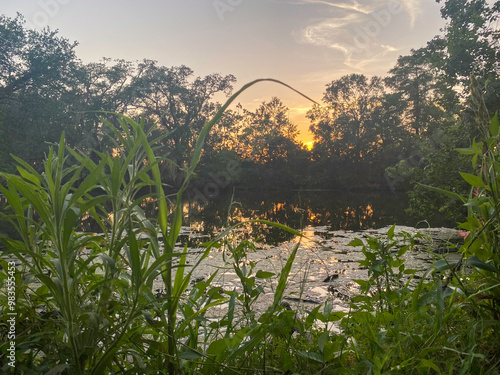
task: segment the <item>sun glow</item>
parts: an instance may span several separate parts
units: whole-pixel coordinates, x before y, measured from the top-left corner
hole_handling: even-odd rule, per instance
[[[314,141],[309,141],[311,142],[306,142],[304,145],[307,150],[311,151],[314,145]]]

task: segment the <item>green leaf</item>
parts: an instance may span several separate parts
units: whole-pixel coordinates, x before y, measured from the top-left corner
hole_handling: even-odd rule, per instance
[[[214,355],[218,357],[221,357],[228,348],[229,350],[231,339],[227,338],[221,338],[223,339],[216,340],[212,342],[209,346],[207,350],[207,354],[210,355]]]
[[[362,293],[366,293],[370,288],[370,283],[367,281],[360,279],[353,279],[352,281],[356,283],[361,286],[361,291]]]
[[[348,242],[348,246],[364,246],[364,244],[362,240],[358,238],[357,238],[353,240],[349,243]]]
[[[427,185],[419,183],[416,183],[419,185],[425,187],[429,189],[446,195],[454,199],[462,201],[462,203],[466,203],[467,201],[467,199],[456,193],[443,189]]]
[[[19,166],[17,166],[17,169],[22,177],[26,180],[27,180],[40,187],[41,184],[39,179],[34,175],[30,173],[24,169]]]
[[[476,153],[476,151],[472,148],[456,148],[458,149],[454,149],[461,154],[466,155],[475,155]]]
[[[497,111],[492,119],[490,123],[490,131],[493,136],[498,136],[500,132],[500,126],[498,114],[498,111]]]
[[[345,317],[348,313],[340,311],[336,311],[329,314],[328,313],[327,320],[330,322],[335,322],[340,320]]]
[[[324,332],[318,339],[318,347],[323,354],[325,344],[329,337],[329,332]]]
[[[394,238],[395,227],[395,223],[389,230],[387,234],[388,239],[392,240],[393,236]]]
[[[188,349],[180,353],[179,354],[179,358],[187,360],[196,360],[204,356],[203,355],[203,354],[191,348],[188,348]]]
[[[257,278],[266,279],[271,277],[275,275],[275,273],[259,270],[258,272],[257,270],[256,276]]]
[[[301,243],[298,243],[293,250],[281,272],[281,273],[275,293],[273,307],[276,308],[280,303],[283,296],[284,291],[286,287],[288,277],[290,272],[298,249]]]
[[[172,290],[172,294],[175,298],[174,306],[174,310],[176,310],[178,299],[186,289],[189,283],[191,276],[191,272],[184,276],[184,271],[186,267],[187,245],[186,243],[183,252],[179,259],[178,268],[175,275],[173,288]]]
[[[439,374],[441,374],[441,372],[439,368],[435,363],[430,360],[425,359],[421,359],[420,368],[431,368],[437,372]]]
[[[120,188],[121,182],[122,184],[120,173],[120,158],[115,156],[112,160],[111,173],[111,189],[112,197],[116,197],[118,196],[118,192]]]
[[[446,270],[451,269],[460,261],[458,260],[449,260],[441,259],[437,261],[433,264],[437,272],[441,272]]]
[[[104,264],[111,269],[112,273],[113,271],[114,273],[116,266],[115,260],[110,257],[106,254],[102,254],[100,255],[103,261],[103,265]]]
[[[484,183],[483,179],[479,176],[474,175],[469,173],[461,172],[460,173],[460,174],[464,179],[467,182],[472,186],[476,187],[480,187],[484,186]]]
[[[90,190],[91,190],[95,187],[102,175],[102,171],[105,165],[105,161],[103,160],[97,165],[85,179],[85,180],[80,183],[77,189],[73,194],[69,202],[69,205],[73,205],[79,198]]]
[[[142,276],[139,247],[137,240],[135,236],[135,233],[131,230],[129,234],[129,260],[132,273],[133,283],[134,281],[134,287],[138,290],[140,287]]]
[[[312,360],[316,362],[322,363],[324,362],[323,357],[323,356],[317,353],[313,352],[299,351],[299,355],[307,359]]]
[[[476,256],[472,256],[468,258],[467,258],[465,262],[465,263],[477,268],[488,271],[494,273],[500,273],[500,270],[496,268],[490,264],[486,263],[477,257]]]

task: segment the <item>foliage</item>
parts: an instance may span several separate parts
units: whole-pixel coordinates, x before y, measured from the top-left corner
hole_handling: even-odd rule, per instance
[[[307,187],[307,182],[297,178],[297,173],[304,180],[303,166],[307,165],[308,154],[297,138],[298,134],[297,126],[290,121],[288,114],[288,108],[276,97],[267,102],[263,102],[255,111],[244,110],[239,123],[239,129],[236,141],[233,145],[233,149],[238,153],[243,169],[247,171],[242,177],[240,181],[243,185],[256,187],[271,186],[275,188],[296,187],[300,184]]]
[[[470,193],[466,196],[455,196],[464,203],[468,210],[467,221],[459,225],[469,232],[462,249],[464,262],[478,269],[478,273],[474,276],[475,297],[481,301],[478,305],[486,310],[487,314],[497,320],[500,315],[500,232],[500,186],[500,165],[499,160],[500,124],[497,113],[490,122],[489,114],[479,88],[479,83],[471,76],[471,91],[473,100],[476,105],[476,120],[482,135],[479,141],[473,140],[471,147],[458,149],[459,152],[470,157],[475,173],[460,172],[462,177],[470,187]]]
[[[420,219],[432,220],[437,218],[442,222],[446,222],[453,226],[465,217],[466,211],[460,202],[427,189],[422,185],[431,185],[460,194],[468,192],[468,186],[456,171],[471,172],[470,164],[465,156],[459,155],[455,151],[457,147],[464,147],[469,144],[469,134],[465,131],[463,122],[458,123],[434,134],[432,138],[420,142],[420,147],[406,158],[387,169],[388,177],[392,186],[396,189],[404,190],[414,186],[408,193],[410,199],[408,211],[411,215]]]
[[[229,366],[234,359],[240,362],[242,353],[249,353],[268,336],[268,329],[278,323],[276,319],[296,250],[292,254],[279,276],[274,302],[265,316],[251,328],[229,325],[226,339],[218,340],[219,326],[200,343],[198,334],[207,310],[228,300],[209,283],[200,283],[186,296],[186,290],[196,265],[188,269],[185,252],[176,251],[175,247],[182,220],[182,196],[197,164],[208,132],[234,98],[241,92],[258,81],[254,81],[232,96],[200,133],[185,180],[177,195],[177,200],[168,226],[166,200],[159,172],[159,163],[148,140],[144,122],[140,124],[119,115],[119,128],[107,123],[114,136],[115,156],[99,152],[99,162],[94,162],[90,157],[66,147],[63,133],[57,151],[51,149],[40,173],[17,157],[19,175],[2,173],[5,183],[0,189],[9,204],[10,214],[3,214],[3,218],[17,231],[17,237],[0,236],[4,244],[3,255],[13,258],[21,266],[16,275],[16,286],[19,332],[16,341],[18,371],[33,373],[55,372],[77,374],[94,374],[134,371],[148,373],[190,371],[198,366],[209,369]],[[158,216],[156,221],[146,217],[140,205],[151,199],[157,200]],[[97,224],[102,234],[76,232],[81,224],[89,220]],[[158,277],[164,285],[165,295],[157,298],[153,291],[153,282]],[[228,366],[220,363],[230,347],[235,351],[226,358]],[[197,264],[205,258],[214,244],[209,244]],[[243,284],[248,285],[250,278],[241,273]],[[1,273],[2,284],[8,279],[6,272]],[[260,351],[257,358],[266,357],[266,351]],[[6,262],[2,260],[3,271],[8,269]],[[270,277],[257,272],[259,278]]]
[[[62,118],[66,119],[64,115],[65,104],[59,101],[68,84],[75,61],[74,49],[76,44],[58,36],[57,33],[46,29],[41,31],[27,30],[23,28],[24,20],[20,15],[13,19],[8,18],[2,15],[0,19],[0,44],[1,48],[0,79],[0,111],[2,119],[2,132],[4,136],[0,141],[0,148],[8,153],[14,152],[24,159],[33,164],[41,162],[46,151],[46,146],[43,141],[57,142],[62,131]],[[4,160],[6,165],[11,160]]]
[[[312,152],[313,166],[317,168],[316,175],[324,171],[323,183],[345,187],[366,187],[371,184],[379,184],[384,175],[384,169],[397,161],[400,154],[404,153],[409,137],[409,133],[401,124],[401,108],[400,99],[393,95],[386,94],[384,83],[380,77],[373,77],[369,79],[364,75],[350,74],[328,84],[323,100],[326,106],[316,106],[307,114],[311,121],[310,131],[314,134],[315,143]],[[363,182],[359,178],[360,174],[364,176]]]
[[[499,1],[489,3],[484,0],[436,0],[443,3],[441,10],[441,15],[447,22],[444,36],[438,36],[429,42],[428,48],[435,51],[435,64],[444,70],[445,76],[448,81],[466,86],[470,75],[473,74],[484,79],[498,79],[499,70],[498,53],[498,39],[500,35],[495,25],[499,15]]]
[[[352,373],[375,374],[414,374],[443,373],[476,374],[497,373],[496,368],[499,358],[498,346],[494,344],[498,337],[498,322],[489,321],[477,316],[474,301],[469,299],[469,292],[462,282],[465,278],[461,275],[457,286],[442,281],[440,273],[449,268],[453,261],[443,258],[436,262],[432,268],[414,280],[416,270],[406,269],[403,258],[404,254],[412,248],[416,238],[402,232],[403,238],[396,239],[393,226],[388,232],[387,239],[369,237],[365,243],[360,240],[352,242],[352,246],[363,246],[364,259],[358,262],[368,268],[368,280],[355,280],[360,286],[361,295],[353,297],[351,305],[352,312],[341,320],[341,326],[351,343],[349,348],[352,355]],[[475,259],[468,264],[485,268],[485,264]],[[467,276],[473,278],[477,273]]]
[[[360,286],[361,295],[353,298],[352,311],[348,319],[342,320],[341,326],[352,341],[351,349],[355,354],[357,371],[364,373],[428,373],[432,370],[437,373],[484,374],[488,373],[497,374],[500,361],[500,310],[499,201],[500,165],[498,161],[500,134],[500,124],[497,113],[491,120],[478,80],[471,76],[471,98],[480,140],[474,139],[471,146],[457,149],[473,162],[471,172],[460,171],[460,177],[469,185],[470,193],[464,195],[456,192],[435,187],[431,189],[463,204],[468,210],[467,220],[460,225],[468,234],[460,248],[461,258],[452,260],[444,256],[435,262],[433,266],[418,282],[411,286],[411,278],[402,284],[404,274],[414,275],[415,271],[405,269],[402,257],[408,249],[408,245],[402,247],[395,239],[394,226],[388,231],[387,240],[368,237],[365,244],[362,240],[353,241],[351,245],[362,246],[365,259],[358,262],[368,269],[368,280],[355,280]],[[426,279],[428,275],[434,275],[430,282]]]
[[[498,48],[498,1],[492,7],[482,0],[445,0],[441,14],[448,22],[443,35],[398,61],[385,80],[354,74],[329,83],[324,96],[325,107],[315,106],[309,113],[316,143],[310,155],[296,140],[296,126],[288,120],[286,107],[276,98],[253,111],[231,112],[226,110],[240,93],[260,80],[249,83],[222,105],[209,102],[216,93],[230,94],[235,77],[215,75],[192,79],[192,70],[184,66],[168,68],[148,59],[136,65],[123,61],[104,61],[84,65],[76,59],[73,44],[49,30],[24,30],[22,17],[0,17],[0,170],[7,171],[6,152],[15,151],[17,173],[2,173],[0,190],[8,205],[0,214],[12,231],[1,232],[0,288],[16,280],[16,372],[29,374],[176,373],[232,374],[236,373],[413,374],[497,374],[500,361],[500,207],[499,120],[492,115],[499,107]],[[428,215],[438,211],[468,218],[459,226],[469,233],[460,249],[461,259],[442,257],[424,275],[406,267],[405,256],[419,239],[408,234],[398,237],[393,226],[384,239],[371,237],[351,243],[362,247],[365,258],[358,262],[368,273],[367,279],[355,280],[361,291],[349,304],[350,312],[335,311],[329,301],[311,310],[291,310],[282,302],[298,244],[278,274],[264,272],[246,256],[255,249],[252,240],[232,241],[226,237],[238,224],[228,228],[216,241],[208,243],[194,264],[187,263],[187,250],[176,247],[183,216],[182,200],[199,164],[225,172],[231,163],[235,180],[242,182],[278,179],[287,187],[295,183],[309,166],[317,186],[361,186],[379,182],[387,165],[391,182],[420,182],[412,192],[413,210]],[[242,289],[223,292],[215,282],[216,274],[189,287],[193,272],[214,247],[224,245],[227,266],[236,273]],[[263,282],[274,287],[273,299],[266,310],[257,313],[253,307],[264,296]],[[165,183],[179,188],[169,211]],[[256,220],[293,236],[301,234],[276,223]],[[224,315],[216,322],[207,318],[213,307],[224,308]],[[152,201],[157,205],[156,218],[146,217],[144,206]],[[124,111],[145,118],[140,122],[107,112]],[[0,295],[2,313],[9,306],[7,295]],[[478,74],[469,90],[465,85],[470,73]],[[445,200],[431,194],[424,184],[433,185],[433,193],[445,193]],[[160,281],[163,291],[156,294],[152,282]],[[215,176],[198,174],[200,184]],[[17,267],[12,278],[8,261],[14,261]],[[9,370],[2,353],[3,372]],[[45,142],[57,144],[47,151]]]
[[[453,153],[453,148],[466,147],[476,135],[470,110],[471,97],[465,82],[472,71],[485,88],[485,102],[491,115],[499,109],[500,81],[498,77],[498,2],[491,4],[483,0],[440,0],[442,17],[448,22],[443,33],[406,56],[401,56],[386,78],[350,74],[327,84],[322,107],[316,106],[309,112],[310,126],[315,138],[314,148],[309,152],[297,140],[296,126],[288,119],[286,107],[275,97],[253,111],[241,108],[226,113],[207,139],[201,161],[203,166],[194,182],[202,189],[213,180],[207,170],[224,171],[230,161],[238,162],[240,174],[231,180],[237,185],[303,188],[329,188],[411,190],[411,211],[417,213],[416,207],[427,206],[434,212],[441,211],[456,221],[461,211],[438,196],[425,193],[415,182],[431,183],[445,189],[455,185],[458,193],[465,187],[451,172],[450,164],[464,171],[467,164]],[[0,67],[0,108],[2,120],[1,170],[13,169],[7,154],[15,153],[39,171],[49,144],[56,144],[64,129],[68,145],[87,152],[111,150],[106,127],[100,126],[99,116],[107,116],[101,111],[125,113],[130,116],[145,116],[151,140],[166,130],[174,132],[155,151],[170,158],[159,165],[165,183],[177,187],[181,186],[196,138],[205,123],[221,106],[213,101],[214,95],[229,94],[235,81],[234,76],[215,74],[197,78],[187,66],[165,67],[148,58],[136,63],[106,59],[85,65],[75,57],[75,45],[48,29],[42,31],[26,30],[21,15],[13,19],[3,16],[0,20],[0,39],[3,57]]]
[[[145,60],[139,64],[127,90],[135,109],[133,113],[145,116],[149,122],[155,125],[157,133],[172,132],[172,135],[162,144],[164,154],[168,153],[170,161],[175,166],[184,167],[194,149],[197,137],[203,126],[216,112],[218,108],[210,101],[215,94],[220,93],[229,95],[232,89],[232,84],[236,81],[233,75],[223,76],[219,74],[212,74],[205,77],[197,77],[192,80],[194,72],[187,66],[169,67],[159,66],[155,61]],[[169,182],[178,186],[182,181],[183,177],[179,170],[162,168],[163,175],[168,176]]]

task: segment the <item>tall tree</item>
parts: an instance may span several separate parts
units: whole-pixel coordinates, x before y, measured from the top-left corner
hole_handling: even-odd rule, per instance
[[[330,83],[327,87],[323,100],[326,106],[324,108],[316,107],[309,114],[312,123],[310,128],[319,147],[324,145],[336,156],[353,163],[359,162],[364,157],[369,154],[377,141],[376,134],[372,131],[373,125],[371,115],[375,109],[381,105],[381,99],[383,91],[383,82],[378,76],[370,79],[363,75],[351,74]]]
[[[500,2],[496,1],[494,5],[484,0],[435,0],[442,4],[441,15],[447,22],[442,35],[436,36],[423,48],[412,52],[411,56],[399,57],[397,65],[391,70],[386,82],[407,102],[405,121],[417,129],[420,136],[416,138],[415,147],[420,156],[421,163],[410,166],[406,157],[392,171],[396,181],[417,182],[410,193],[411,197],[410,204],[412,212],[420,217],[428,218],[440,212],[452,217],[464,214],[463,207],[438,194],[434,194],[420,184],[427,184],[464,194],[468,186],[455,171],[459,170],[466,171],[471,169],[470,162],[456,153],[456,148],[467,147],[478,134],[469,87],[470,75],[476,76],[483,87],[483,95],[491,115],[500,108],[500,67],[499,32],[496,25],[500,12]]]
[[[282,186],[298,186],[305,177],[303,162],[307,162],[307,153],[297,138],[299,133],[296,126],[289,118],[289,110],[278,98],[274,97],[269,102],[264,101],[255,111],[244,110],[238,135],[239,142],[236,146],[236,150],[243,160],[243,165],[245,172],[245,184],[257,186]]]
[[[298,133],[296,125],[289,120],[288,113],[288,109],[276,96],[268,102],[264,102],[253,112],[245,109],[242,123],[243,123],[239,138],[240,138],[239,152],[243,157],[248,158],[257,163],[265,164],[287,159],[295,146],[297,141],[297,137]]]
[[[170,67],[159,66],[155,61],[145,60],[137,66],[137,72],[131,81],[129,95],[134,98],[133,105],[136,113],[146,116],[152,122],[156,124],[158,131],[165,132],[172,132],[165,145],[165,152],[169,152],[169,158],[178,166],[182,166],[186,162],[194,143],[195,137],[216,107],[211,100],[216,93],[230,94],[235,77],[231,75],[223,76],[219,74],[212,74],[205,77],[199,77],[193,78],[193,71],[186,66]],[[173,179],[180,177],[171,169]]]
[[[436,62],[444,71],[448,77],[459,83],[465,83],[464,88],[468,87],[467,83],[471,73],[481,77],[497,78],[500,71],[500,53],[498,49],[499,31],[495,24],[499,16],[500,4],[499,0],[491,7],[486,0],[435,0],[439,3],[444,3],[440,13],[447,22],[443,36],[438,36],[429,42],[428,48],[435,52]]]
[[[74,50],[76,43],[71,43],[54,32],[47,29],[40,31],[24,29],[24,19],[19,15],[14,19],[1,15],[0,20],[0,111],[2,116],[3,134],[0,145],[2,149],[15,154],[34,164],[41,160],[48,146],[43,142],[57,142],[63,126],[65,118],[64,104],[61,99],[67,90],[72,72],[77,63]]]
[[[110,122],[114,117],[106,115],[103,111],[125,113],[134,100],[130,94],[129,85],[135,73],[135,68],[132,63],[122,60],[113,61],[105,58],[96,63],[79,64],[74,68],[71,84],[64,99],[69,118],[67,140],[70,145],[77,147],[82,151],[88,151],[93,149],[102,150],[106,145],[106,138],[102,132],[102,117],[109,117]]]
[[[311,121],[311,130],[315,138],[315,144],[313,150],[313,158],[319,169],[324,171],[323,180],[328,184],[356,185],[360,187],[369,183],[376,184],[383,178],[383,168],[394,163],[394,159],[407,136],[407,132],[401,127],[400,106],[396,96],[386,94],[383,80],[379,77],[374,77],[370,79],[363,75],[351,74],[330,83],[327,87],[323,100],[325,104],[323,107],[316,106],[308,114]]]
[[[431,132],[452,117],[450,113],[445,110],[445,108],[452,108],[452,105],[456,105],[456,101],[447,105],[444,102],[443,87],[439,85],[439,70],[432,66],[431,62],[426,57],[425,50],[411,50],[411,55],[399,57],[395,66],[389,72],[389,76],[385,78],[385,82],[400,98],[401,109],[403,110],[402,116],[403,126],[418,136],[422,136],[427,132]],[[446,98],[453,98],[453,95],[447,95]]]

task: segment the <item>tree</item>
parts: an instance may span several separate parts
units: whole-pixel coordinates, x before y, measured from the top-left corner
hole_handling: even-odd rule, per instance
[[[71,84],[64,98],[69,119],[68,123],[69,127],[67,137],[68,143],[74,147],[78,147],[82,151],[89,151],[94,149],[103,151],[106,146],[106,138],[101,130],[102,119],[107,117],[110,121],[114,121],[115,117],[106,115],[103,111],[125,113],[134,100],[130,93],[129,87],[130,81],[134,76],[135,68],[133,64],[124,60],[113,60],[104,58],[99,63],[77,64],[73,73]]]
[[[495,24],[499,17],[500,5],[499,0],[493,6],[489,6],[486,0],[435,0],[439,3],[444,3],[441,12],[442,17],[448,22],[444,30],[444,35],[436,37],[428,43],[428,47],[436,56],[435,64],[444,70],[447,77],[458,83],[465,84],[463,88],[467,88],[468,80],[471,74],[481,77],[497,79],[500,69],[498,43],[500,34]]]
[[[423,135],[427,132],[431,132],[452,117],[449,113],[445,111],[446,106],[450,109],[451,105],[443,105],[443,90],[438,84],[438,72],[427,59],[423,50],[412,50],[411,55],[407,56],[400,56],[397,61],[396,66],[389,71],[389,75],[384,81],[394,92],[400,96],[400,102],[403,107],[402,120],[405,127],[419,137]]]
[[[295,124],[291,122],[288,116],[288,109],[278,98],[274,97],[268,102],[264,101],[255,111],[244,110],[238,125],[238,142],[234,144],[234,149],[242,160],[243,175],[245,185],[282,187],[298,186],[304,178],[303,162],[307,162],[307,152],[297,138],[299,133]]]
[[[276,96],[268,102],[264,102],[253,112],[245,109],[239,137],[240,140],[239,151],[242,157],[250,159],[256,163],[265,164],[286,160],[290,155],[297,141],[297,137],[298,133],[296,125],[291,122],[288,117],[288,109]]]
[[[12,19],[1,15],[0,20],[0,111],[2,118],[3,131],[4,136],[0,141],[0,147],[7,152],[16,154],[34,165],[40,162],[47,148],[46,142],[57,142],[66,119],[62,98],[67,90],[71,75],[76,62],[74,49],[76,45],[61,37],[55,32],[47,28],[41,31],[27,30],[23,26],[25,21],[20,15]]]
[[[212,74],[202,78],[198,77],[193,79],[193,71],[186,66],[170,67],[159,66],[155,61],[145,60],[137,66],[137,72],[131,81],[129,89],[129,96],[134,98],[133,103],[134,110],[129,110],[129,113],[136,113],[144,116],[157,127],[159,132],[171,132],[171,136],[165,141],[165,147],[163,153],[168,153],[170,159],[176,165],[182,167],[191,152],[196,136],[210,115],[216,110],[216,105],[210,101],[216,93],[223,93],[227,95],[231,92],[235,78],[231,75]],[[171,177],[175,180],[179,178],[178,171],[170,169]],[[168,168],[165,164],[162,168]]]
[[[211,194],[208,190],[212,187],[212,194],[218,193],[220,190],[224,189],[241,180],[241,158],[237,151],[239,142],[238,133],[242,123],[242,116],[238,111],[226,110],[219,121],[214,125],[207,137],[203,154],[200,160],[199,166],[196,172],[196,178],[191,182],[199,188],[207,189],[207,195],[204,191],[202,196],[194,191],[193,195],[204,200],[207,196]],[[220,104],[216,104],[216,109],[220,108]]]
[[[453,94],[463,102],[469,99],[469,80],[471,75],[475,76],[486,90],[485,101],[492,116],[500,107],[500,32],[497,24],[500,14],[500,1],[496,1],[494,5],[490,5],[486,0],[435,0],[439,3],[443,3],[441,10],[441,15],[447,22],[443,35],[437,36],[431,40],[423,50],[427,58],[435,69],[439,70],[437,77],[442,92],[446,92],[450,102]]]
[[[0,100],[9,99],[24,89],[42,90],[54,92],[61,89],[61,81],[71,74],[71,70],[75,62],[75,54],[74,49],[77,43],[71,43],[66,39],[58,36],[56,31],[52,31],[47,28],[41,31],[27,30],[23,28],[24,20],[20,15],[13,19],[0,15],[0,51],[1,56],[0,63]]]
[[[366,76],[357,74],[350,74],[330,83],[327,87],[323,100],[326,104],[325,108],[316,107],[308,114],[312,122],[310,129],[314,135],[315,142],[319,147],[326,146],[334,155],[352,163],[358,162],[369,153],[378,140],[374,138],[373,125],[371,115],[375,109],[381,105],[381,98],[383,91],[383,83],[379,77],[373,77],[370,81]]]
[[[470,171],[470,164],[467,159],[458,155],[455,149],[467,146],[480,135],[475,116],[475,110],[469,87],[470,75],[476,76],[482,87],[482,94],[491,116],[500,108],[500,97],[499,32],[495,24],[498,20],[500,5],[498,1],[491,7],[485,0],[436,0],[442,4],[441,15],[447,22],[443,35],[436,36],[423,48],[412,52],[410,56],[400,57],[396,66],[391,70],[386,82],[408,104],[405,110],[405,120],[415,131],[414,149],[420,156],[421,163],[417,165],[410,165],[406,157],[390,171],[395,181],[413,182],[410,204],[411,211],[418,217],[431,218],[434,214],[443,213],[448,217],[457,219],[465,213],[463,207],[438,194],[434,194],[420,184],[426,184],[463,194],[468,187],[455,170]]]
[[[315,144],[313,150],[313,158],[319,169],[324,171],[323,179],[326,184],[362,185],[378,183],[383,175],[383,169],[395,161],[385,160],[389,154],[381,155],[391,149],[397,148],[407,134],[400,126],[400,117],[394,106],[394,96],[386,96],[383,80],[379,77],[373,77],[369,80],[365,75],[354,74],[344,76],[328,85],[323,99],[325,107],[316,106],[308,113],[311,123],[310,131],[314,134]]]

